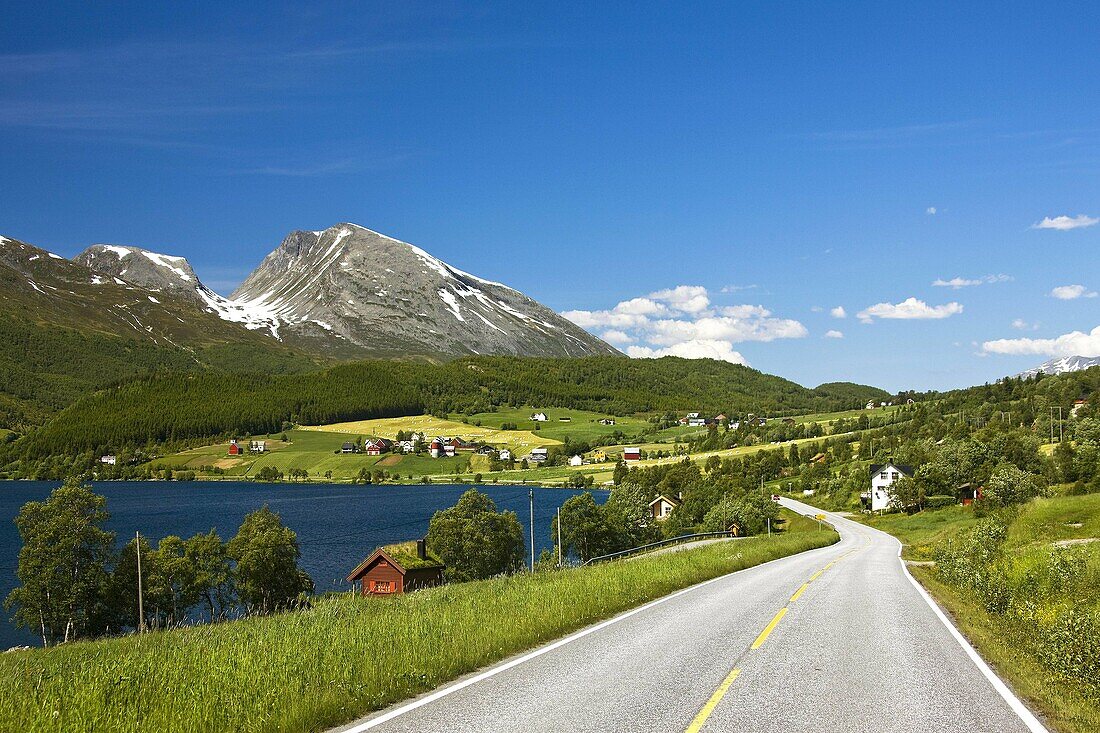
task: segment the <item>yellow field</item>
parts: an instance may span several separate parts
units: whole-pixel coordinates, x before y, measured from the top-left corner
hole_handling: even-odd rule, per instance
[[[438,436],[456,437],[498,446],[507,446],[516,451],[526,451],[533,447],[559,445],[560,441],[543,437],[531,431],[519,430],[504,431],[487,427],[481,427],[427,415],[365,420],[314,426],[300,426],[301,430],[337,433],[358,436],[370,436],[393,439],[399,431],[415,431],[424,433],[428,439]]]

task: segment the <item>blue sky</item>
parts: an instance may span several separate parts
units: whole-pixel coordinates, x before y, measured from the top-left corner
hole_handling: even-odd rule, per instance
[[[808,384],[845,379],[898,388],[946,388],[993,380],[1062,353],[1100,355],[1100,147],[1100,15],[1090,3],[1016,4],[753,3],[653,4],[287,3],[243,10],[205,3],[44,3],[7,7],[0,32],[0,232],[70,256],[94,241],[131,244],[188,257],[206,283],[227,293],[292,229],[317,229],[348,220],[411,242],[465,270],[506,282],[636,353],[714,354]]]

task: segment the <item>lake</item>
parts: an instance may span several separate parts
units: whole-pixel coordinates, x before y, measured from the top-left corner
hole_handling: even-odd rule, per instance
[[[424,536],[431,516],[436,511],[453,505],[468,486],[434,485],[265,484],[249,482],[93,482],[94,490],[107,498],[107,509],[111,515],[107,528],[117,533],[116,543],[120,548],[138,531],[154,543],[165,535],[189,536],[215,528],[225,542],[234,535],[246,514],[266,504],[281,516],[283,523],[297,533],[302,552],[301,565],[315,581],[317,592],[349,589],[344,577],[377,546]],[[0,601],[17,585],[15,574],[21,541],[13,521],[24,502],[45,499],[60,482],[0,481]],[[535,532],[536,554],[553,546],[549,525],[559,505],[580,491],[535,488]],[[498,509],[516,511],[524,527],[525,539],[529,544],[528,486],[482,486],[478,488],[496,502]],[[10,612],[0,612],[0,651],[15,645],[41,643],[34,635],[9,623]],[[604,501],[607,492],[593,491],[598,501]]]

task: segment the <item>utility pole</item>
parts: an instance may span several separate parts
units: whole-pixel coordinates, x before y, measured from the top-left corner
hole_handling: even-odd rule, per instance
[[[530,517],[531,556],[531,571],[534,572],[535,568],[535,541],[534,518],[534,498],[533,487],[529,489]]]
[[[138,624],[137,629],[139,634],[144,631],[143,597],[141,563],[140,546],[140,532],[135,532],[135,541],[137,564],[137,580],[138,602]]]
[[[561,524],[560,505],[557,509],[557,538],[558,560],[558,564],[559,570],[562,566],[562,555],[561,532]]]

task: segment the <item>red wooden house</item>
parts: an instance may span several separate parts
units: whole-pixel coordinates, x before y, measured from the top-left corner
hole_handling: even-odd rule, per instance
[[[228,454],[232,456],[241,455],[243,451],[242,447],[237,443],[236,439],[232,439],[229,446]]]
[[[417,540],[378,548],[358,566],[352,572],[347,578],[348,582],[361,584],[361,595],[393,595],[442,584],[444,565],[439,558],[428,552],[424,540]]]

